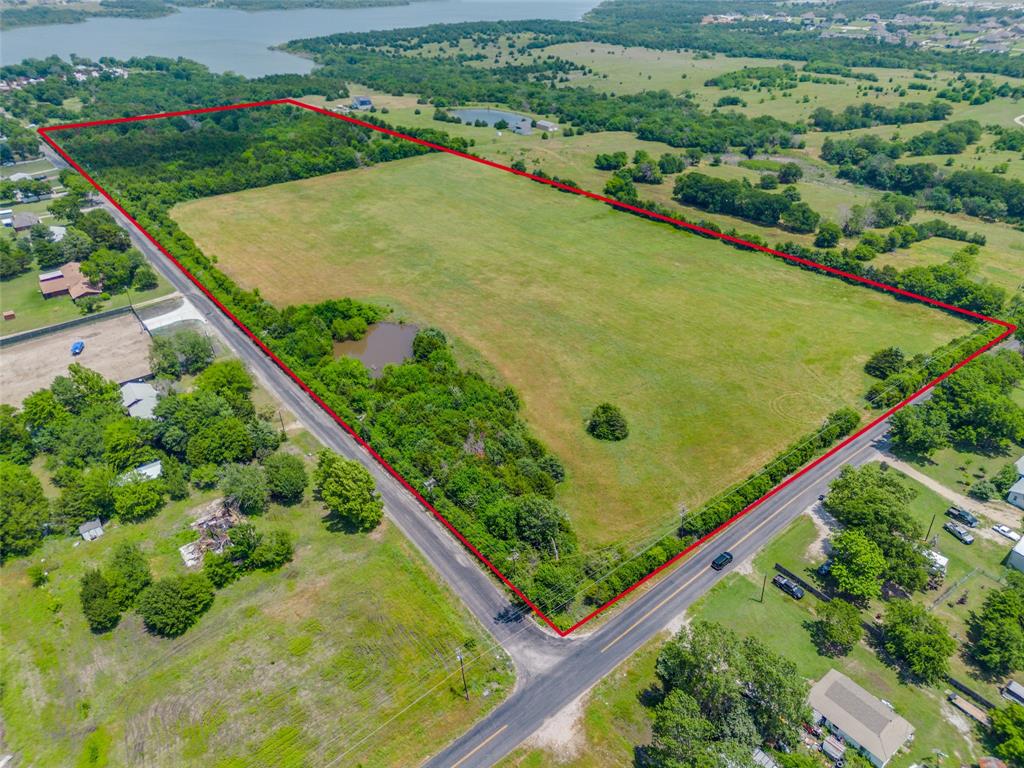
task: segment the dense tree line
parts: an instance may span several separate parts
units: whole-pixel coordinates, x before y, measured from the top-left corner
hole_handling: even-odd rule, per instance
[[[935,394],[925,403],[910,406],[893,415],[892,438],[894,448],[924,457],[952,443],[988,454],[997,454],[1009,450],[1012,445],[1024,443],[1024,409],[1011,398],[1012,391],[1024,378],[1024,360],[1019,353],[1008,350],[982,356],[944,380],[936,389]]]
[[[857,105],[849,105],[839,112],[833,112],[830,108],[820,107],[811,112],[810,121],[817,129],[829,132],[844,131],[881,125],[899,125],[947,119],[954,109],[948,104],[938,101],[934,101],[930,103],[910,102],[891,107],[864,102]]]
[[[839,167],[864,165],[873,158],[880,156],[895,160],[903,155],[959,154],[969,145],[975,144],[981,138],[982,128],[976,120],[952,121],[935,131],[922,132],[906,140],[894,139],[887,140],[875,134],[865,134],[849,138],[827,137],[822,145],[821,156],[823,160]]]
[[[146,114],[192,108],[317,94],[329,97],[345,94],[344,84],[316,73],[308,75],[273,75],[252,79],[229,73],[211,73],[205,66],[189,60],[154,57],[133,58],[122,61],[104,57],[99,63],[130,69],[131,75],[125,79],[106,74],[80,82],[69,76],[73,66],[55,55],[44,59],[32,59],[0,68],[0,79],[21,75],[42,78],[43,82],[0,94],[0,104],[14,117],[40,124],[57,121],[67,122]],[[68,98],[80,99],[82,108],[73,110],[63,105]],[[74,62],[93,63],[77,57]]]
[[[820,429],[795,441],[762,470],[756,473],[711,501],[695,512],[685,515],[680,530],[680,534],[699,537],[711,531],[761,497],[787,476],[837,441],[853,432],[859,423],[861,417],[854,409],[844,408],[829,415]]]
[[[676,181],[672,196],[682,204],[695,206],[707,211],[732,215],[766,226],[782,226],[795,232],[813,232],[818,226],[820,215],[799,199],[799,194],[794,189],[775,194],[753,187],[747,179],[730,180],[713,177],[697,172],[691,172],[680,176]]]

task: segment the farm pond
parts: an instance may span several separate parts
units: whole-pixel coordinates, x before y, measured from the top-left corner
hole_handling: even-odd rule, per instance
[[[393,323],[377,323],[370,326],[363,339],[335,342],[333,348],[335,357],[344,356],[357,358],[366,366],[373,378],[381,377],[385,365],[398,364],[412,357],[413,341],[419,329],[416,325]]]

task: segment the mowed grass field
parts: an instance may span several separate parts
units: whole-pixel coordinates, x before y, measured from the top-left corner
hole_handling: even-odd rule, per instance
[[[104,566],[118,543],[135,542],[147,556],[155,579],[185,572],[177,548],[192,538],[189,525],[211,493],[172,503],[151,520],[134,525],[109,525],[103,537],[93,542],[52,536],[36,554],[8,562],[0,572],[0,673],[5,745],[18,765],[93,768],[121,766],[244,768],[296,768],[309,765],[409,766],[420,762],[502,699],[513,683],[511,664],[500,650],[491,649],[486,635],[435,576],[416,549],[387,521],[371,535],[351,535],[329,530],[322,519],[324,512],[308,495],[303,503],[287,508],[276,505],[253,521],[259,529],[287,529],[297,544],[294,560],[275,573],[254,572],[218,592],[210,611],[179,639],[161,639],[146,632],[138,615],[126,614],[117,628],[103,635],[91,634],[78,604],[79,579],[88,568]],[[465,647],[471,701],[464,700],[455,650]],[[50,583],[33,589],[26,569],[35,562],[50,570]],[[315,451],[319,446],[301,432],[285,450]]]
[[[681,503],[691,508],[762,465],[794,438],[813,429],[836,407],[856,404],[868,383],[861,366],[873,351],[896,343],[912,354],[934,348],[971,327],[945,314],[790,267],[762,254],[740,251],[452,156],[432,155],[180,205],[172,214],[229,275],[279,305],[344,296],[392,302],[409,320],[437,325],[494,367],[494,372],[522,394],[527,422],[567,465],[568,478],[559,495],[587,544],[627,541],[676,524]],[[619,405],[631,426],[629,439],[612,445],[591,439],[583,429],[592,407],[605,400]]]

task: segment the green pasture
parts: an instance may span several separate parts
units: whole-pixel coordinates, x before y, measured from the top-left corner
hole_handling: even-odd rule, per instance
[[[435,155],[188,203],[174,210],[184,230],[235,279],[279,304],[346,296],[377,299],[402,307],[409,320],[438,325],[491,364],[495,374],[522,393],[525,418],[569,469],[559,496],[589,544],[630,540],[673,525],[683,504],[691,508],[762,465],[791,440],[815,428],[830,410],[857,402],[869,382],[860,367],[873,350],[896,343],[911,352],[930,350],[969,327],[945,315],[790,267],[760,254],[740,251],[453,157]],[[592,440],[582,427],[593,406],[605,400],[619,405],[630,424],[631,437],[613,445]]]

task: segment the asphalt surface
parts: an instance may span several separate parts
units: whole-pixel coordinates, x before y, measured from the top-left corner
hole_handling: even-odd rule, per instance
[[[889,427],[883,421],[791,483],[661,576],[655,583],[614,607],[592,632],[581,631],[562,639],[514,611],[507,594],[464,547],[355,441],[307,395],[112,205],[105,204],[158,271],[205,316],[212,327],[263,383],[327,447],[364,464],[375,477],[388,516],[421,551],[445,581],[513,659],[517,668],[517,687],[506,701],[425,764],[431,768],[485,768],[500,760],[662,630],[734,568],[745,561],[814,504],[845,464],[861,464],[878,457],[877,448]],[[719,573],[708,566],[718,553],[728,550],[734,554],[734,563]],[[63,161],[47,147],[47,156],[63,165]]]

